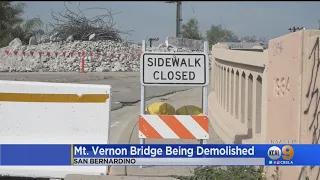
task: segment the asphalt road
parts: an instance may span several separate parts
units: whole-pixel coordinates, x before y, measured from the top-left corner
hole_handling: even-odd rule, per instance
[[[118,72],[96,73],[79,73],[75,72],[73,73],[0,73],[0,80],[38,81],[47,82],[75,83],[88,84],[106,84],[112,86],[112,107],[110,129],[111,143],[116,144],[123,143],[138,144],[139,142],[137,125],[140,108],[140,81],[139,72]],[[146,100],[146,105],[159,101],[167,102],[177,108],[186,105],[194,105],[201,106],[201,88],[181,87],[147,87],[146,92],[147,102]],[[145,167],[141,168],[137,167],[112,167],[111,171],[111,175],[117,175],[150,176],[166,177],[174,175],[192,175],[194,167],[174,167]],[[195,140],[147,140],[146,143],[160,144],[199,143],[199,141]],[[207,142],[214,144],[222,142],[212,130],[210,127],[210,138]]]
[[[50,73],[44,72],[42,73],[0,73],[0,80],[6,80],[29,81],[49,82],[68,83],[97,84],[106,84],[112,86],[112,110],[118,109],[126,105],[130,105],[140,101],[140,72],[118,72],[96,73],[79,73],[75,72],[57,73]],[[146,98],[149,99],[154,97],[158,97],[176,92],[179,92],[184,90],[191,89],[188,87],[147,87],[146,90]]]

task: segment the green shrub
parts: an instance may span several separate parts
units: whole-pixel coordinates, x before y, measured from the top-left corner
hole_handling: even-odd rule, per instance
[[[204,167],[197,167],[194,171],[194,175],[190,177],[175,177],[181,180],[266,180],[265,175],[264,177],[263,167],[255,168],[257,167],[251,166],[229,166],[225,169],[219,168],[221,167],[215,167],[208,166]]]
[[[26,4],[22,2],[4,1],[0,1],[0,47],[4,47],[8,45],[14,38],[18,38],[21,40],[23,44],[28,44],[30,37],[43,34],[45,32],[41,29],[42,25],[42,22],[38,16],[38,18],[26,19],[23,18],[24,10]]]

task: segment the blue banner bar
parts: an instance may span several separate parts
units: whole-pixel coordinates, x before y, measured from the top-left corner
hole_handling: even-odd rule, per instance
[[[228,158],[233,157],[253,157],[264,157],[269,146],[259,146],[258,148],[254,145],[219,145],[215,144],[209,145],[184,144],[178,145],[172,144],[168,145],[160,144],[147,144],[143,145],[137,144],[114,144],[110,145],[74,145],[74,157],[88,157],[103,158],[107,157],[112,158],[124,158],[128,157],[137,158],[152,158],[156,157],[161,158],[187,158],[224,157]],[[218,150],[220,152],[214,152]]]
[[[71,166],[71,145],[30,145],[26,144],[16,145],[11,145],[7,144],[5,145],[1,145],[1,152],[0,161],[2,166],[18,166],[16,165],[27,166],[61,166],[66,165]]]
[[[0,165],[5,166],[15,166],[19,165],[26,166],[67,166],[72,165],[73,158],[210,158],[265,158],[265,165],[276,166],[274,165],[285,166],[320,166],[320,145],[305,145],[301,144],[289,145],[237,145],[233,144],[229,145],[205,144],[207,145],[189,144],[175,144],[171,145],[159,144],[147,144],[143,145],[137,144],[119,144],[99,145],[95,144],[89,145],[88,144],[66,145],[41,144],[33,145],[24,144],[16,145],[5,144],[0,146]]]

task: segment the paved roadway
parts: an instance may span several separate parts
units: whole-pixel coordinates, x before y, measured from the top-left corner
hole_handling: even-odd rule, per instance
[[[140,108],[140,91],[139,72],[118,72],[96,73],[78,73],[0,73],[0,80],[14,80],[31,81],[54,82],[72,83],[95,84],[107,84],[112,86],[112,108],[110,128],[111,143],[115,144],[120,143],[126,143],[137,144],[139,143],[137,126],[138,116]],[[175,107],[180,107],[186,105],[201,105],[201,88],[179,87],[148,87],[146,90],[146,96],[148,99],[146,105],[159,101],[167,102],[171,104]],[[172,175],[192,175],[194,167],[185,167],[145,167],[141,169],[138,167],[112,167],[111,171],[111,175],[134,176],[154,176],[167,177],[165,179]],[[146,143],[163,144],[192,143],[200,143],[196,140],[147,140]],[[223,143],[210,128],[210,138],[208,143]]]
[[[83,73],[69,72],[67,73],[0,73],[0,80],[36,81],[47,82],[77,83],[92,84],[107,84],[112,86],[112,110],[118,109],[126,105],[130,105],[134,103],[139,102],[140,98],[140,93],[139,72],[119,72],[97,73]],[[160,89],[155,87],[151,87],[147,89],[146,96],[148,98],[163,96],[164,95],[189,89],[185,87],[163,87]]]

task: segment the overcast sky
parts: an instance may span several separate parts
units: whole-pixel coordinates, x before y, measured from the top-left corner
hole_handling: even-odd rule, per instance
[[[258,37],[264,37],[271,39],[288,33],[289,28],[295,26],[302,26],[308,29],[319,29],[318,21],[320,18],[320,2],[297,2],[213,2],[197,1],[191,2],[189,1],[182,4],[182,12],[183,22],[186,22],[190,18],[194,17],[199,21],[200,29],[203,33],[210,28],[211,24],[221,24],[226,28],[232,30],[236,35],[240,36],[255,35]],[[100,7],[111,8],[120,13],[114,16],[114,19],[121,30],[135,30],[128,39],[138,42],[149,37],[160,37],[160,42],[164,42],[166,36],[175,36],[175,19],[176,5],[159,1],[141,2],[126,1],[120,2],[103,1],[97,2],[91,1],[81,3],[81,9],[92,7]],[[52,22],[51,9],[56,12],[62,12],[65,10],[63,1],[47,2],[29,2],[25,1],[26,5],[25,14],[26,18],[30,18],[40,16],[44,23]],[[88,11],[86,15],[91,16],[103,13],[102,11]],[[77,1],[67,5],[76,11],[78,5]]]

